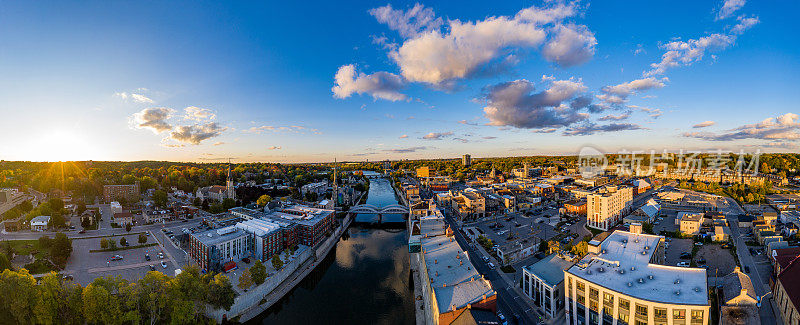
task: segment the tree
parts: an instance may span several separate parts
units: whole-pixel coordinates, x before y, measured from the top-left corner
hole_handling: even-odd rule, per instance
[[[168,201],[167,193],[165,191],[161,190],[157,190],[153,192],[153,200],[154,204],[158,207],[162,207],[162,208],[166,206]]]
[[[71,255],[73,249],[71,240],[63,233],[58,232],[55,236],[53,240],[52,244],[50,248],[50,254],[51,258],[55,264],[62,268],[65,266],[68,259]]]
[[[193,202],[193,206],[198,207],[202,206],[202,200],[199,198],[194,198]]]
[[[265,281],[266,277],[266,267],[262,264],[260,260],[256,260],[253,266],[249,269],[251,276],[252,281],[257,285],[260,285]]]
[[[46,249],[50,247],[52,243],[52,241],[50,237],[45,235],[46,236],[41,236],[38,241],[39,242],[39,246],[43,249]]]
[[[113,250],[117,248],[117,246],[116,241],[109,239],[108,242],[109,249]]]
[[[101,249],[105,249],[109,248],[109,240],[105,238],[102,238],[100,242]]]
[[[273,267],[277,270],[280,270],[283,266],[283,262],[279,255],[278,254],[274,254],[272,258],[272,263]]]
[[[238,287],[243,290],[247,289],[253,285],[253,281],[251,275],[251,273],[249,269],[245,269],[240,276],[239,279]]]
[[[82,202],[78,202],[76,206],[76,212],[79,216],[83,214],[86,210],[86,204]]]
[[[86,319],[87,323],[101,324],[121,324],[122,313],[118,299],[105,287],[101,283],[102,278],[96,278],[95,281],[84,288],[82,296],[83,308],[83,314]]]
[[[129,223],[125,225],[125,228],[127,232],[130,232],[132,228],[132,225]]]
[[[147,242],[147,236],[143,233],[142,233],[138,235],[138,242],[139,244],[143,244]]]
[[[10,270],[6,270],[0,273],[0,296],[5,298],[0,306],[0,314],[10,316],[10,319],[7,318],[3,321],[14,324],[23,324],[32,323],[33,315],[33,308],[36,298],[36,280],[28,273],[27,269],[23,269],[19,272],[15,272]]]
[[[585,256],[588,252],[588,244],[586,241],[582,241],[572,247],[571,252],[576,255],[581,256]]]
[[[126,246],[127,244],[127,239],[124,237],[123,236],[120,240],[120,245],[122,246]]]
[[[272,198],[268,195],[264,194],[259,197],[256,202],[259,207],[263,207],[265,206],[272,201]]]
[[[256,261],[250,269],[250,277],[256,285],[261,285],[267,278],[267,267],[262,264],[260,260],[256,260]]]
[[[64,203],[62,199],[58,198],[52,198],[48,200],[48,201],[50,209],[55,212],[62,212],[60,211],[64,209]]]
[[[222,206],[223,210],[227,210],[232,208],[236,206],[236,201],[233,199],[229,198],[225,198],[222,202]]]
[[[540,241],[539,248],[538,246],[540,252],[547,252],[547,251],[549,247],[549,243],[546,241],[542,241],[541,243]]]
[[[60,213],[54,212],[53,213],[51,217],[50,224],[51,225],[55,228],[62,228],[66,227],[66,223],[65,219]]]
[[[12,267],[9,259],[5,253],[0,253],[0,272],[1,272],[7,269],[11,269],[11,267]]]
[[[212,306],[218,308],[223,308],[226,310],[230,310],[230,308],[233,304],[236,296],[237,295],[228,277],[222,274],[218,274],[213,277],[208,286],[207,302]]]

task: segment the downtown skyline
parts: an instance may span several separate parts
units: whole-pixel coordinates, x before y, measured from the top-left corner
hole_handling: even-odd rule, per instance
[[[585,145],[606,151],[662,149],[797,152],[800,126],[796,104],[800,96],[795,90],[800,82],[800,49],[792,34],[799,24],[783,13],[796,11],[800,4],[789,2],[718,1],[605,3],[595,1],[505,2],[486,7],[479,3],[401,2],[226,4],[90,2],[78,7],[54,2],[0,4],[0,107],[2,118],[0,160],[110,160],[233,161],[306,162],[458,157],[465,152],[477,157],[576,153]]]

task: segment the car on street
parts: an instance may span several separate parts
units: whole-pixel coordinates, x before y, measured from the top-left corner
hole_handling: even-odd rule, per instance
[[[85,229],[83,230],[82,230],[77,233],[82,234],[86,233],[86,230]]]
[[[149,254],[145,254],[145,259],[146,261],[150,261],[151,259],[150,255]]]
[[[165,261],[161,261],[161,264],[162,268],[167,268],[167,265]]]
[[[749,266],[745,266],[744,269],[745,273],[750,273],[750,269]]]
[[[155,271],[156,270],[155,265],[151,265],[153,264],[149,265],[149,267],[151,271]]]
[[[693,244],[696,246],[703,246],[703,243],[701,242],[697,242]]]
[[[158,255],[159,258],[162,259],[164,258],[164,256],[163,252],[159,252]]]
[[[494,269],[495,267],[493,263],[489,262],[488,265],[490,269]]]
[[[121,260],[124,258],[120,255],[115,255],[111,257],[112,262],[113,261]]]

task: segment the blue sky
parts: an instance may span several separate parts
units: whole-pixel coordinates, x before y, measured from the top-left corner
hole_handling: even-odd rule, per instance
[[[788,13],[800,10],[797,1],[592,1],[568,2],[516,1],[490,4],[482,1],[245,3],[149,2],[0,2],[0,138],[0,160],[157,160],[201,161],[232,157],[239,161],[313,161],[457,157],[466,152],[476,157],[542,154],[575,154],[586,144],[605,151],[667,149],[704,150],[716,149],[797,152],[800,49],[795,32],[800,26]]]

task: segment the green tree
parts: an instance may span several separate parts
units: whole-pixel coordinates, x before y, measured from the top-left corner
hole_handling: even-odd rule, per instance
[[[541,243],[540,241],[539,248],[538,246],[540,252],[547,252],[547,251],[549,247],[549,243],[546,241],[542,241]]]
[[[162,208],[166,206],[168,202],[168,197],[166,192],[162,190],[157,190],[153,192],[153,200],[154,204],[158,207],[162,207]]]
[[[230,209],[236,206],[236,201],[233,199],[229,198],[225,198],[222,202],[222,207],[225,211],[226,210]]]
[[[122,313],[118,298],[109,291],[108,288],[102,285],[101,278],[96,278],[94,282],[85,287],[82,294],[83,314],[87,322],[91,324],[121,324]]]
[[[256,260],[254,264],[250,269],[251,278],[256,285],[261,285],[265,280],[267,275],[266,272],[266,268],[260,260]]]
[[[46,236],[42,236],[38,239],[39,245],[42,249],[46,249],[49,248],[52,243],[52,241],[50,237],[45,235]]]
[[[60,212],[64,209],[64,203],[62,199],[58,198],[52,198],[48,200],[49,206],[52,211],[61,213]]]
[[[73,249],[71,240],[63,233],[58,232],[55,236],[52,242],[50,249],[50,254],[51,258],[55,264],[62,268],[65,266],[68,259],[71,255]]]
[[[86,204],[82,202],[78,202],[76,206],[76,214],[80,216],[81,215],[86,211]]]
[[[239,281],[238,286],[240,289],[244,290],[252,286],[253,285],[253,281],[251,275],[251,273],[249,269],[245,269],[239,277]]]
[[[100,242],[101,249],[105,249],[109,248],[109,240],[105,238],[102,238]]]
[[[233,304],[236,296],[237,295],[228,277],[222,274],[218,274],[213,277],[213,280],[209,282],[208,289],[207,302],[212,306],[218,308],[223,308],[226,310],[230,310],[230,308]]]
[[[4,297],[3,303],[0,303],[0,314],[5,317],[11,316],[2,321],[14,324],[24,324],[33,323],[33,308],[36,298],[36,280],[28,273],[27,269],[21,269],[18,273],[10,270],[6,270],[0,273],[0,297]]]
[[[144,233],[140,233],[138,236],[138,243],[141,244],[145,244],[147,241],[147,237]]]
[[[283,262],[279,255],[278,254],[274,254],[272,258],[272,263],[273,267],[277,270],[280,270],[283,266]]]
[[[66,227],[66,222],[64,217],[59,213],[53,212],[52,217],[51,215],[50,225],[57,229]]]
[[[127,232],[130,232],[132,228],[132,225],[129,223],[125,225],[125,228]]]
[[[146,313],[149,316],[150,324],[162,323],[168,319],[169,315],[168,311],[172,298],[169,294],[168,287],[169,277],[160,272],[154,272],[150,271],[137,283],[140,289],[139,293],[144,300],[144,306]]]
[[[7,269],[11,269],[11,267],[12,267],[9,259],[5,253],[0,253],[0,272],[1,272]]]
[[[120,246],[124,246],[123,247],[127,245],[127,239],[124,237],[123,236],[120,240]]]
[[[265,206],[272,201],[272,198],[268,195],[264,194],[259,197],[256,202],[259,207],[263,207]]]
[[[588,244],[586,241],[582,241],[572,247],[571,252],[576,255],[581,256],[585,256],[588,252]]]
[[[117,245],[115,240],[109,239],[108,242],[108,248],[112,250],[117,248]]]

